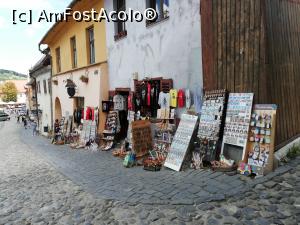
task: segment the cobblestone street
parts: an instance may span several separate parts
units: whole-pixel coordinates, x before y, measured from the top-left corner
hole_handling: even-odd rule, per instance
[[[159,173],[146,172],[141,168],[125,169],[119,159],[113,158],[110,152],[99,152],[95,153],[87,150],[72,150],[67,146],[54,146],[50,144],[50,140],[40,137],[32,137],[32,131],[23,129],[20,125],[13,121],[0,123],[0,224],[292,224],[300,224],[300,158],[296,159],[264,178],[252,180],[239,176],[228,176],[221,173],[214,173],[210,171],[199,171],[189,170],[179,173],[164,169]]]

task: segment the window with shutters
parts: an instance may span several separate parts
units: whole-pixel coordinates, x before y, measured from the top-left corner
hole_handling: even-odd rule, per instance
[[[37,93],[41,93],[41,89],[40,82],[39,80],[37,83]]]
[[[156,23],[157,23],[166,19],[169,18],[169,0],[146,0],[146,8],[148,9],[150,8],[155,10],[157,14],[157,17],[151,20],[147,20],[146,23],[146,25],[150,25]]]
[[[116,41],[127,36],[126,25],[125,21],[117,20],[119,21],[115,22],[115,35],[114,37],[115,41]],[[121,11],[126,11],[126,1],[124,0],[114,0],[113,2],[114,12],[115,10],[118,14]]]
[[[47,94],[47,84],[46,80],[43,80],[43,81],[44,94]]]
[[[75,36],[70,39],[71,50],[71,54],[72,66],[73,68],[77,68],[77,51],[76,44],[76,40]]]
[[[50,95],[51,93],[52,88],[51,83],[51,79],[48,79],[48,91]]]
[[[94,27],[92,26],[93,27],[89,27],[86,32],[87,32],[87,43],[88,47],[87,45],[88,54],[89,60],[88,58],[89,64],[94,64],[95,62],[95,46],[94,31]]]
[[[59,47],[55,49],[56,57],[56,66],[57,68],[56,67],[57,73],[61,72],[61,59],[60,48]]]

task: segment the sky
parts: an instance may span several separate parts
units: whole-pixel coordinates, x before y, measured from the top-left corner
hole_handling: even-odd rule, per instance
[[[47,31],[54,24],[46,22],[40,23],[36,21],[42,11],[46,10],[47,13],[54,12],[62,12],[72,0],[0,0],[0,69],[7,69],[16,71],[27,75],[29,70],[43,55],[38,51],[38,44]],[[34,21],[32,25],[24,23],[13,24],[13,10],[17,10],[17,14],[31,10],[33,15]]]

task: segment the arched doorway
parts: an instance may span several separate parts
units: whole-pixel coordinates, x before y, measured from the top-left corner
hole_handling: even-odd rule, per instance
[[[60,101],[58,97],[56,97],[55,102],[55,119],[61,120],[60,119],[62,118],[62,114],[61,105]]]

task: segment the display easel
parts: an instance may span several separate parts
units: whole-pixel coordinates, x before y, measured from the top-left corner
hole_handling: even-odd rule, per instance
[[[226,155],[224,148],[225,145],[229,145],[236,146],[242,149],[242,155],[236,162],[240,161],[244,159],[246,153],[248,136],[249,129],[252,109],[253,103],[254,93],[230,93],[229,97],[226,115],[224,133],[221,151],[221,154]]]
[[[276,117],[277,107],[276,105],[255,105],[254,110],[251,117],[249,137],[247,148],[247,153],[243,161],[247,163],[251,166],[252,173],[259,175],[265,175],[273,171],[274,152],[275,146]]]
[[[195,131],[198,121],[198,116],[183,114],[177,130],[175,135],[171,146],[170,151],[164,164],[164,166],[174,170],[176,171],[180,171],[183,163],[185,160],[187,153],[191,146],[191,142],[192,138],[194,135]]]
[[[201,113],[198,132],[197,138],[198,137],[200,153],[201,165],[205,161],[213,161],[218,159],[220,151],[220,143],[223,132],[228,96],[227,91],[223,89],[224,90],[217,90],[209,91],[205,92],[204,100]]]
[[[132,145],[133,151],[136,155],[137,158],[142,157],[148,154],[148,152],[152,149],[153,145],[151,130],[151,122],[148,120],[139,120],[141,121],[136,121],[132,122]]]

